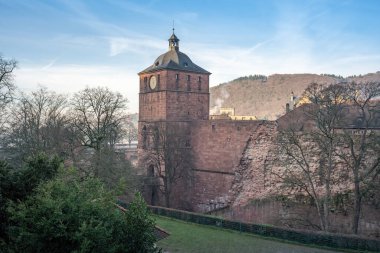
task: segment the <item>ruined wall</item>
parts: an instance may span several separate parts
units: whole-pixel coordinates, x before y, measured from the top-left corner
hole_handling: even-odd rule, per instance
[[[276,159],[274,150],[276,149],[275,140],[277,133],[277,124],[270,122],[266,122],[256,129],[250,136],[245,149],[243,153],[239,164],[235,169],[235,175],[232,187],[231,186],[232,206],[242,206],[247,204],[253,199],[260,199],[264,197],[271,191],[272,183],[272,162]]]
[[[270,131],[270,127],[276,123],[265,121],[242,121],[220,120],[211,120],[209,121],[194,121],[191,125],[191,146],[193,151],[194,167],[193,201],[193,207],[195,211],[205,212],[229,205],[231,201],[231,195],[230,191],[235,178],[235,170],[239,164],[243,153],[246,148],[250,136],[255,135],[257,131]]]

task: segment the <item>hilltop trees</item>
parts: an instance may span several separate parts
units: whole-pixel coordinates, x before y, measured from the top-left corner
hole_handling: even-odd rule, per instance
[[[12,160],[19,163],[30,155],[34,155],[40,152],[44,152],[48,154],[56,154],[66,158],[69,154],[67,142],[67,129],[69,121],[66,111],[67,109],[67,99],[63,96],[47,90],[46,88],[39,88],[38,90],[30,93],[21,93],[15,104],[11,108],[11,113],[8,119],[7,130],[5,137],[6,150],[13,158]]]
[[[101,87],[96,88],[87,88],[74,94],[71,104],[71,120],[72,130],[79,144],[86,149],[90,151],[92,157],[87,165],[78,165],[78,166],[89,169],[92,174],[105,180],[110,183],[116,179],[125,177],[131,165],[123,157],[116,155],[115,144],[125,138],[126,129],[128,125],[128,118],[126,112],[127,104],[128,100],[119,93],[111,91],[107,88]]]
[[[133,125],[128,120],[126,112],[127,100],[121,94],[102,87],[92,88],[87,88],[75,94],[71,99],[42,87],[37,90],[27,93],[20,93],[15,101],[9,108],[9,114],[4,125],[5,132],[1,137],[3,141],[3,154],[14,164],[21,164],[28,156],[43,152],[47,154],[56,154],[87,172],[92,173],[105,179],[109,182],[121,176],[120,172],[126,173],[131,166],[122,155],[118,155],[115,149],[115,143],[122,141],[127,137],[127,130]],[[134,129],[130,129],[129,138],[134,138]]]
[[[120,93],[111,91],[107,88],[101,87],[95,88],[87,88],[75,94],[72,101],[72,116],[73,123],[79,134],[80,141],[82,145],[94,149],[97,153],[104,147],[108,146],[111,147],[123,137],[124,131],[123,125],[127,118],[125,111],[127,107],[127,100]]]

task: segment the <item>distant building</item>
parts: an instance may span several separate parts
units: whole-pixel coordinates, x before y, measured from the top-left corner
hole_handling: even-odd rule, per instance
[[[223,107],[221,108],[220,109],[220,114],[218,115],[210,115],[210,119],[213,120],[220,120],[224,119],[237,120],[257,120],[257,118],[256,116],[248,115],[235,115],[235,109],[231,107]]]
[[[310,103],[310,102],[307,97],[301,96],[295,96],[292,90],[290,97],[290,99],[288,103],[286,103],[286,113],[293,110],[298,107],[299,107],[304,104]]]
[[[116,152],[125,154],[125,158],[131,162],[134,166],[137,166],[138,159],[138,155],[137,148],[138,144],[137,141],[133,141],[129,144],[130,143],[119,143],[115,144],[115,148]]]

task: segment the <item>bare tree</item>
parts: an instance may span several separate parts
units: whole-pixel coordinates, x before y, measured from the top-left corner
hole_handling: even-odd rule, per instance
[[[145,167],[149,169],[148,176],[151,179],[152,187],[158,186],[158,188],[164,197],[166,207],[171,207],[171,198],[177,184],[181,183],[185,185],[188,180],[191,180],[191,152],[188,128],[175,123],[159,122],[151,125],[144,134],[150,135],[142,139],[147,143],[142,143],[146,150],[144,159]]]
[[[380,83],[364,83],[336,84],[325,87],[316,85],[311,86],[304,92],[310,103],[306,106],[302,114],[310,124],[306,127],[307,123],[295,128],[288,128],[280,133],[280,146],[284,159],[279,162],[286,167],[285,174],[276,173],[283,179],[284,185],[299,189],[299,191],[307,194],[313,199],[320,219],[320,225],[323,230],[329,230],[329,216],[332,196],[338,194],[343,188],[347,192],[351,192],[353,201],[352,232],[357,234],[361,212],[363,197],[376,186],[379,180],[380,168],[380,136],[379,132],[380,120]]]
[[[72,115],[73,128],[79,141],[82,146],[94,151],[94,163],[92,164],[93,172],[98,177],[102,168],[102,161],[103,156],[102,152],[105,150],[113,149],[115,143],[123,139],[125,134],[124,129],[127,117],[126,113],[127,103],[127,99],[123,97],[120,93],[111,91],[107,88],[103,87],[99,87],[95,88],[87,88],[74,94],[72,101],[72,108],[71,117]]]
[[[0,107],[1,107],[8,103],[12,101],[13,95],[15,88],[15,86],[13,82],[13,72],[17,66],[17,62],[14,60],[8,60],[4,59],[0,54]]]
[[[338,176],[337,169],[339,165],[339,161],[335,155],[339,142],[336,126],[342,121],[344,104],[346,103],[346,89],[343,84],[337,84],[326,87],[322,85],[313,84],[306,89],[304,96],[309,100],[310,104],[304,107],[302,113],[306,121],[310,123],[308,127],[304,125],[290,125],[279,134],[280,152],[286,156],[281,156],[280,164],[285,165],[285,173],[277,173],[277,176],[283,179],[284,185],[291,188],[294,192],[308,195],[313,201],[317,210],[320,222],[320,228],[325,231],[330,230],[330,221],[329,216],[331,204],[332,187],[338,180]]]
[[[13,77],[14,71],[17,66],[17,62],[14,60],[8,60],[4,59],[0,54],[0,127],[2,127],[4,123],[5,118],[5,112],[6,112],[5,108],[13,99],[15,88],[15,86],[13,82]]]
[[[379,178],[380,170],[380,134],[378,133],[380,124],[380,82],[369,82],[365,83],[352,83],[348,85],[349,94],[348,96],[350,107],[346,112],[348,116],[345,122],[342,122],[340,128],[344,131],[341,139],[342,143],[346,148],[338,150],[338,155],[350,170],[352,174],[352,182],[354,186],[353,192],[354,198],[354,210],[352,218],[352,232],[357,234],[361,212],[363,196],[369,191]]]
[[[44,88],[41,88],[36,91],[27,94],[22,93],[15,104],[12,106],[6,133],[5,138],[6,150],[17,160],[22,160],[28,156],[40,152],[44,152],[48,154],[57,154],[64,158],[68,155],[66,148],[67,141],[65,140],[67,127],[68,123],[68,119],[65,111],[67,107],[67,100],[63,95],[59,95]]]

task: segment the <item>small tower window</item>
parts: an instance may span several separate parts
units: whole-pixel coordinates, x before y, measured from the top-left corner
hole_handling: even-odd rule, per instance
[[[201,76],[198,77],[198,82],[201,83]]]
[[[160,74],[158,74],[157,77],[157,89],[160,89]]]
[[[147,79],[148,81],[147,77],[144,77],[144,89],[147,90],[148,86],[148,82]]]
[[[188,67],[188,63],[186,61],[184,64],[185,67]]]
[[[191,91],[190,80],[190,75],[187,75],[187,90],[190,91]]]
[[[180,89],[179,88],[179,74],[177,74],[175,75],[176,83],[176,90]]]

